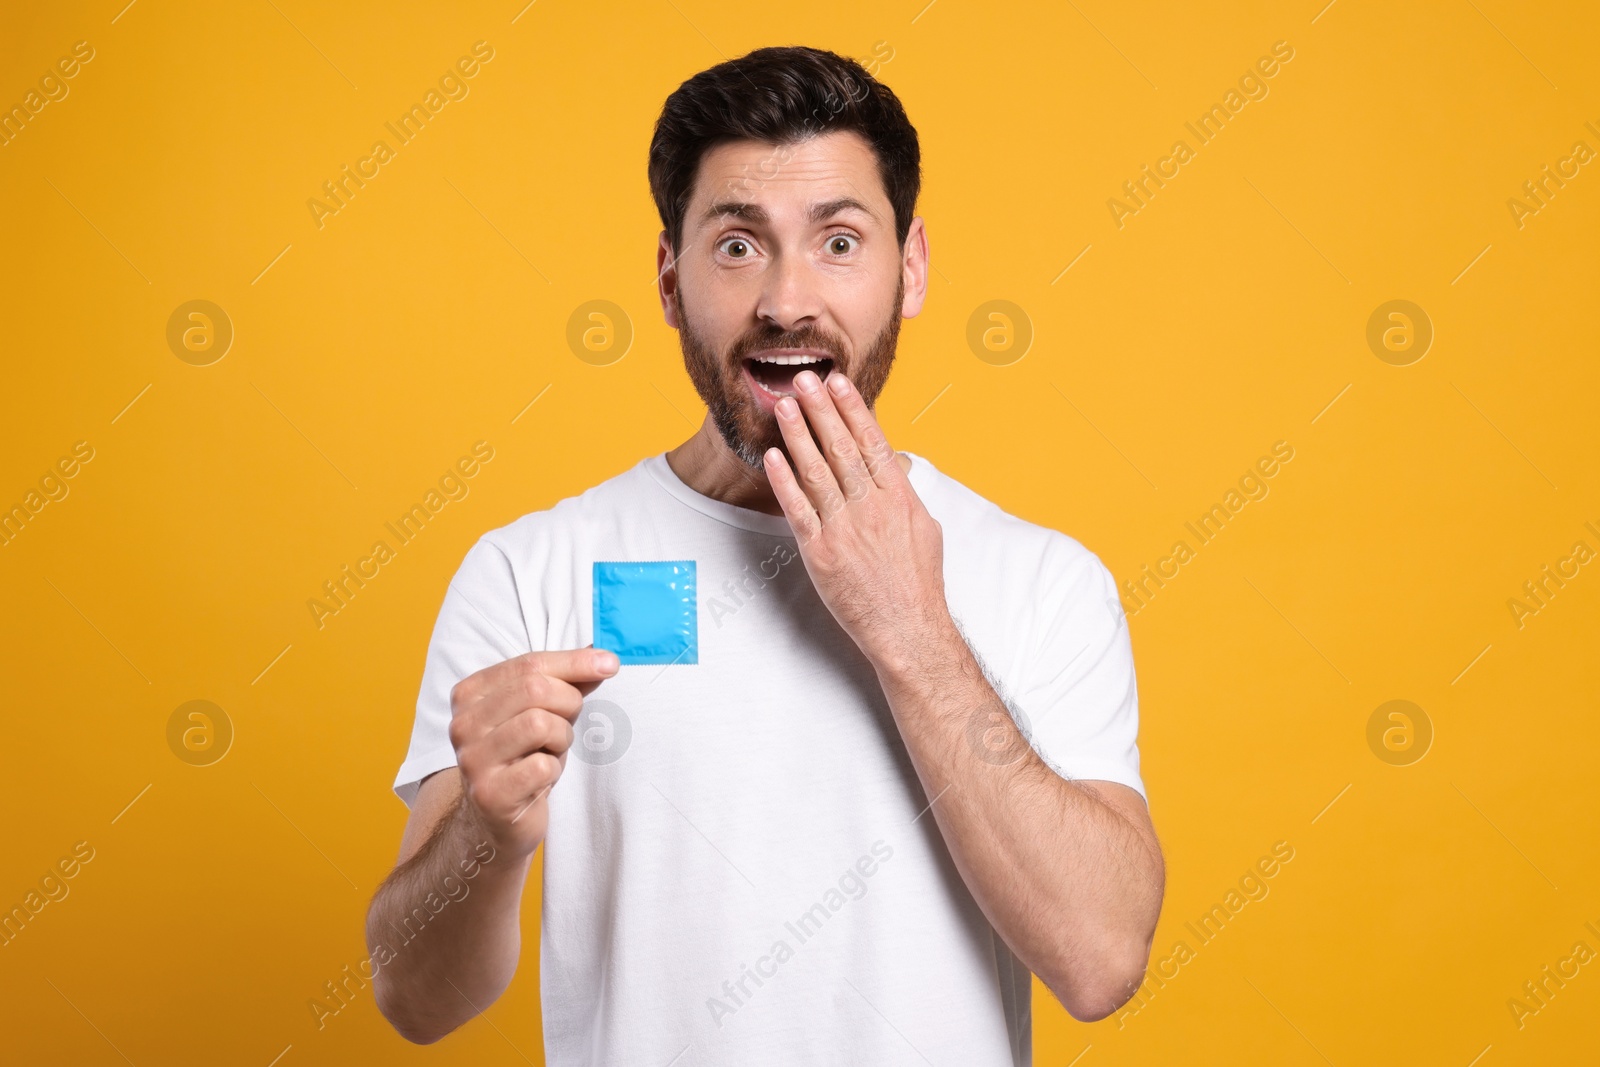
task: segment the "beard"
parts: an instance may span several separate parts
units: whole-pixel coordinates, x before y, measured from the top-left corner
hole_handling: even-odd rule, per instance
[[[847,361],[843,339],[813,324],[790,332],[766,324],[736,338],[726,355],[718,355],[714,346],[692,328],[684,307],[681,284],[673,292],[679,323],[679,336],[687,371],[715,426],[731,452],[753,470],[763,470],[763,457],[768,448],[776,447],[793,463],[775,416],[762,412],[744,379],[744,361],[752,352],[772,348],[809,348],[828,353],[832,358],[831,374],[845,373],[870,409],[886,383],[896,352],[904,290],[904,276],[901,272],[887,320],[865,351]]]

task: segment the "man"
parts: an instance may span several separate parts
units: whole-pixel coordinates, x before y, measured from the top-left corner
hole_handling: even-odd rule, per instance
[[[1105,1018],[1142,981],[1165,879],[1137,765],[1137,697],[1128,632],[1106,567],[1072,537],[1016,519],[884,438],[872,410],[894,358],[899,321],[921,310],[929,271],[916,135],[895,96],[853,61],[809,48],[762,49],[691,78],[668,98],[651,145],[649,175],[662,220],[658,292],[709,415],[691,440],[579,495],[486,534],[468,553],[446,595],[428,651],[411,745],[394,787],[411,808],[397,868],[375,895],[367,924],[379,1007],[407,1039],[431,1043],[489,1006],[507,986],[520,959],[519,905],[534,850],[545,845],[539,970],[547,1061],[553,1065],[1030,1064],[1030,970],[1081,1020]]]

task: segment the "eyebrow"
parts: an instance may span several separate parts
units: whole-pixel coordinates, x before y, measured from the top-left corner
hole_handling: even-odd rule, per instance
[[[758,204],[742,201],[719,201],[711,204],[702,216],[702,221],[709,221],[725,216],[729,216],[754,224],[765,224],[771,222],[767,210]],[[860,201],[852,197],[842,197],[813,204],[809,212],[809,221],[814,224],[846,211],[857,211],[877,221],[878,215]]]

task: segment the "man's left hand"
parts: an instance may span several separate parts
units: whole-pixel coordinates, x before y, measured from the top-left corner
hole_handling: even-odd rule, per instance
[[[777,448],[767,450],[765,461],[769,482],[796,536],[803,561],[824,604],[877,668],[900,667],[912,659],[920,645],[953,629],[944,591],[941,526],[924,507],[862,396],[842,373],[830,373],[826,387],[813,371],[803,369],[794,379],[800,402],[785,397],[776,404],[777,418],[794,467]]]

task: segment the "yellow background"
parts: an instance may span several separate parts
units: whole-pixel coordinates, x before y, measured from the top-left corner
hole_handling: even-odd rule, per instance
[[[1155,957],[1186,939],[1196,955],[1135,1014],[1083,1026],[1035,985],[1037,1063],[1538,1064],[1592,1057],[1600,963],[1590,962],[1519,1029],[1506,1002],[1600,927],[1595,715],[1600,567],[1591,563],[1520,629],[1506,603],[1600,524],[1594,416],[1600,165],[1591,162],[1519,229],[1506,202],[1580,140],[1600,150],[1599,19],[1591,5],[1473,2],[998,6],[958,0],[768,6],[700,0],[372,5],[257,0],[225,5],[113,0],[79,7],[9,4],[0,38],[0,100],[9,108],[81,39],[96,55],[0,154],[6,215],[0,505],[17,503],[77,440],[96,455],[0,554],[7,715],[0,803],[8,818],[0,906],[11,908],[80,840],[96,855],[0,954],[8,1059],[68,1064],[540,1063],[536,890],[525,899],[524,967],[489,1017],[422,1051],[393,1034],[364,990],[320,1031],[307,1002],[364,953],[364,906],[394,859],[405,811],[389,790],[407,741],[427,638],[448,579],[477,535],[587,487],[685,439],[703,415],[652,292],[657,222],[645,179],[647,141],[664,96],[694,72],[763,44],[807,43],[881,64],[921,134],[934,275],[926,311],[909,324],[879,413],[890,436],[1017,515],[1072,533],[1125,579],[1153,563],[1278,440],[1295,459],[1130,622],[1141,683],[1144,771],[1170,871]],[[318,630],[305,604],[481,438],[496,457],[347,607]],[[495,49],[469,88],[319,230],[306,203],[480,39]],[[1295,58],[1120,230],[1106,204],[1281,39]],[[636,334],[625,357],[603,368],[578,360],[565,341],[568,315],[595,298],[624,307]],[[195,698],[223,707],[236,736],[220,763],[190,767],[167,747],[168,716]],[[1423,307],[1436,337],[1419,363],[1393,367],[1366,346],[1367,317],[1393,298]],[[222,306],[236,335],[219,363],[189,366],[165,342],[168,316],[193,298]],[[1419,763],[1389,766],[1367,746],[1368,716],[1392,698],[1420,705],[1436,735]],[[998,368],[967,348],[968,316],[995,298],[1021,306],[1036,334],[1024,359]],[[1208,946],[1185,933],[1278,840],[1296,854]]]

